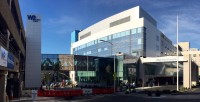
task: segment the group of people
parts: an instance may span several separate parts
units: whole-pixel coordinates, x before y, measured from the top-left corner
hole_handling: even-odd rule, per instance
[[[127,82],[125,83],[121,82],[120,85],[120,89],[121,91],[126,90],[134,89],[136,86],[135,80],[134,82]]]
[[[57,88],[61,87],[59,88],[70,86],[70,84],[72,88],[73,87],[73,83],[68,80],[64,80],[64,79],[60,82],[55,82],[57,81],[45,83],[46,82],[42,81],[41,89],[43,86],[46,86],[46,89],[52,89]]]
[[[51,88],[60,87],[64,87],[68,85],[68,80],[62,80],[62,82],[52,82],[50,85]]]

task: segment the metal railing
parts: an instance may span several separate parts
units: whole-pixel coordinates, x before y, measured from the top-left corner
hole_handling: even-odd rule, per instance
[[[6,48],[7,46],[7,41],[8,39],[7,34],[3,34],[0,30],[0,44],[1,42],[3,46],[4,45]]]

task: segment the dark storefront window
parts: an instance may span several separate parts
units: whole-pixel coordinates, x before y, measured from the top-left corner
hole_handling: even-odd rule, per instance
[[[113,69],[114,67],[113,62],[113,58],[104,58],[100,57],[86,56],[75,55],[74,57],[75,65],[75,69],[74,67],[76,74],[76,81],[80,83],[97,83],[102,85],[109,86],[113,84]]]

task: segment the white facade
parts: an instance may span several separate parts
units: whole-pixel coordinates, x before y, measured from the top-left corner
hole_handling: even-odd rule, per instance
[[[78,37],[79,41],[78,42],[72,43],[71,48],[72,48],[71,50],[72,52],[72,49],[81,45],[85,43],[87,43],[96,39],[98,39],[106,36],[112,34],[126,30],[132,29],[133,28],[142,27],[144,23],[143,24],[143,19],[141,18],[139,18],[139,6],[136,7],[131,9],[130,9],[120,13],[107,18],[89,27],[85,29],[79,33],[79,39]],[[111,28],[110,29],[109,24],[112,22],[128,16],[130,16],[130,22],[124,23]],[[91,32],[91,36],[89,36],[86,38],[80,40],[80,36],[82,36],[87,33],[90,32]]]
[[[41,83],[41,19],[39,15],[34,15],[30,14],[32,15],[27,15],[27,19],[26,36],[26,58],[25,81],[25,88],[36,88],[40,87]]]
[[[79,33],[78,37],[78,41],[71,44],[71,54],[73,54],[73,49],[81,46],[82,45],[95,40],[99,40],[104,37],[117,33],[128,30],[139,28],[145,28],[146,30],[145,35],[146,33],[146,37],[143,39],[141,39],[146,41],[143,41],[145,47],[145,56],[147,57],[151,57],[162,56],[162,54],[174,52],[173,50],[169,50],[163,51],[162,45],[161,47],[161,42],[169,42],[164,40],[166,39],[162,39],[162,33],[157,29],[156,22],[152,17],[141,8],[138,6],[133,8],[132,8],[107,18],[87,28],[80,32]],[[169,48],[174,49],[175,49],[172,43],[165,43]],[[116,22],[121,20],[123,22],[122,19],[125,20],[123,19],[127,18],[130,20],[124,23]],[[110,25],[114,22],[115,23],[120,23],[113,26]]]

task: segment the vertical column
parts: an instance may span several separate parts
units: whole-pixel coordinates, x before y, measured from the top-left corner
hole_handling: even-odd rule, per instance
[[[11,6],[12,8],[11,4],[12,6],[12,0],[10,0],[9,6],[10,4],[10,9],[12,9]]]
[[[187,53],[184,57],[184,59],[188,60],[185,62],[183,62],[183,87],[190,88],[191,88],[191,73],[190,75],[191,67],[191,63],[190,65],[191,61],[189,53],[188,55]]]
[[[8,72],[6,71],[1,71],[0,74],[0,102],[5,102],[6,98],[6,90],[7,78]]]
[[[146,78],[145,78],[145,70],[144,70],[144,64],[141,61],[139,61],[139,67],[138,70],[139,70],[139,80],[138,80],[138,84],[141,84],[143,88],[145,86]],[[140,59],[141,60],[141,59]],[[141,82],[140,82],[141,81]]]
[[[8,34],[7,39],[7,49],[9,49],[9,45],[10,39],[9,40],[10,34],[10,33],[8,29],[7,30],[7,36]]]

